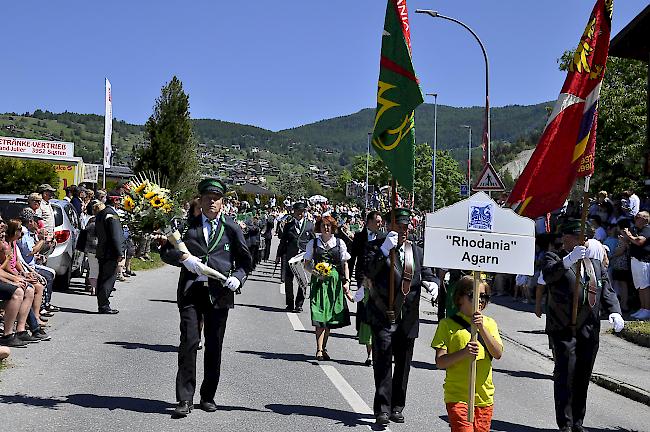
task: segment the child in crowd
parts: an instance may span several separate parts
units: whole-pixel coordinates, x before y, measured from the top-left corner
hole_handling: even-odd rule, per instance
[[[444,396],[452,432],[489,432],[493,410],[494,386],[492,380],[492,358],[500,359],[503,351],[503,345],[499,335],[497,324],[493,319],[482,314],[489,301],[490,288],[487,283],[481,282],[479,288],[480,297],[479,309],[473,314],[473,276],[465,276],[457,283],[454,300],[460,311],[455,315],[444,319],[439,323],[431,345],[436,351],[436,367],[446,370],[444,389]],[[467,421],[467,416],[469,393],[469,371],[471,362],[475,357],[477,361],[474,420],[473,425]],[[471,342],[470,326],[472,322],[478,328],[478,341]]]

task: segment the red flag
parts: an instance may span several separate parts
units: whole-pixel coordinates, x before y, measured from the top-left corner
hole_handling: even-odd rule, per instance
[[[613,0],[597,0],[584,32],[570,64],[566,79],[558,99],[535,150],[530,160],[515,185],[507,203],[520,214],[529,217],[537,217],[561,207],[566,199],[577,177],[590,176],[594,170],[594,164],[598,100],[609,49]]]

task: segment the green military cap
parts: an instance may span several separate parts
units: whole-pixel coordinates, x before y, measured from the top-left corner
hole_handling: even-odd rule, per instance
[[[402,224],[407,225],[411,223],[411,210],[404,208],[394,208],[395,220],[396,224]],[[389,211],[384,215],[384,219],[390,223],[392,219],[391,211]]]
[[[306,204],[303,202],[295,202],[292,207],[294,211],[302,211],[306,209]]]
[[[212,178],[208,178],[201,181],[198,185],[198,190],[200,194],[211,193],[215,193],[225,195],[227,188],[225,184],[221,181],[217,179]]]
[[[572,235],[579,236],[581,229],[581,221],[577,219],[568,219],[560,225],[559,230],[562,235]],[[585,224],[585,238],[590,238],[593,234],[593,228],[589,224]]]

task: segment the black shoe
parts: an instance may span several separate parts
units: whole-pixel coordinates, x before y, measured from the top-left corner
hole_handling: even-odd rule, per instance
[[[396,423],[404,423],[405,420],[403,415],[401,411],[393,411],[390,417],[390,420]]]
[[[60,312],[60,308],[56,306],[50,304],[45,306],[45,309],[50,312]]]
[[[128,274],[130,276],[136,276],[136,273],[132,271],[127,272],[125,273]]]
[[[364,365],[370,367],[368,366],[372,366],[372,361],[369,357],[364,363]]]
[[[299,306],[298,306],[294,309],[295,313],[299,313],[303,311],[303,308]]]
[[[586,432],[586,429],[581,425],[574,425],[571,430],[573,432]]]
[[[292,306],[288,306],[284,309],[288,312],[294,312],[294,308]]]
[[[49,341],[51,338],[43,329],[39,328],[38,330],[32,332],[32,336],[42,341]]]
[[[322,353],[323,360],[328,361],[332,360],[328,354],[326,349],[324,349],[323,348]]]
[[[185,417],[192,411],[193,405],[191,401],[180,401],[174,411],[172,415],[172,418],[183,418]]]
[[[31,335],[30,335],[28,331],[22,331],[16,333],[16,338],[26,343],[36,343],[40,341],[40,339]]]
[[[201,400],[200,403],[200,407],[203,411],[210,412],[215,412],[217,409],[217,407],[214,401],[215,400]]]
[[[390,420],[389,419],[389,415],[386,413],[380,413],[376,418],[376,424],[381,425],[385,425],[389,424]]]
[[[107,309],[100,309],[98,313],[101,314],[118,314],[119,312],[119,310],[109,308]]]
[[[0,345],[10,347],[16,348],[17,347],[24,347],[28,344],[27,343],[17,338],[15,334],[11,334],[11,335],[4,336],[4,335],[0,337]]]

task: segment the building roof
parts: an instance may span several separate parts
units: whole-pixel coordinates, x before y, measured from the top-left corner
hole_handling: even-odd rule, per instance
[[[265,195],[273,195],[273,192],[257,185],[252,184],[248,182],[241,185],[240,186],[243,192],[247,193]]]
[[[650,4],[611,40],[609,54],[615,57],[640,60],[648,63],[650,60]]]

